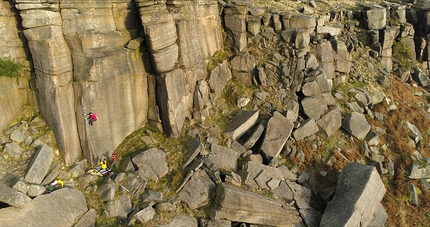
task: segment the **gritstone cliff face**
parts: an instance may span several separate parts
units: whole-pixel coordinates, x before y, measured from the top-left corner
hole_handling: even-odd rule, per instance
[[[149,122],[159,126],[161,117],[165,133],[177,137],[192,105],[193,84],[199,79],[206,78],[206,60],[222,47],[221,24],[216,1],[169,1],[154,2],[140,1],[54,1],[35,3],[25,0],[12,3],[2,2],[4,9],[19,9],[3,17],[15,23],[8,23],[16,26],[13,16],[22,17],[22,31],[17,31],[16,27],[10,30],[11,36],[23,32],[33,59],[33,77],[40,112],[54,132],[65,162],[71,164],[83,153],[89,160],[94,161],[108,150],[113,150],[129,134]],[[86,124],[84,114],[90,111],[95,112],[100,120],[91,127]],[[13,104],[19,106],[26,102],[15,97],[18,90],[15,85],[12,93],[5,87],[4,91],[15,96],[10,98],[21,101]],[[7,106],[5,115],[10,116],[22,107]],[[17,53],[25,43],[8,52],[14,58],[19,57]],[[11,121],[10,117],[3,122]]]
[[[363,44],[371,47],[369,55],[378,59],[387,72],[393,71],[392,48],[395,39],[411,49],[416,49],[417,58],[426,61],[426,40],[422,31],[414,32],[414,26],[418,28],[428,26],[417,18],[426,17],[425,10],[410,8],[400,4],[362,5],[356,12],[339,9],[328,14],[316,14],[309,6],[285,11],[277,10],[268,12],[245,1],[220,2],[212,0],[198,1],[125,1],[43,1],[15,0],[1,3],[2,10],[1,18],[9,28],[2,31],[5,35],[1,41],[9,44],[2,52],[1,57],[11,57],[31,70],[32,87],[38,102],[39,111],[53,131],[65,162],[69,165],[79,158],[82,154],[93,163],[108,151],[115,149],[127,135],[147,124],[160,128],[168,135],[178,137],[187,118],[202,120],[209,115],[211,107],[230,78],[245,85],[272,86],[281,81],[283,89],[294,93],[300,91],[307,96],[302,103],[305,114],[317,120],[328,111],[327,106],[333,105],[329,91],[332,84],[339,84],[348,78],[352,66],[350,53]],[[24,104],[32,101],[32,94],[25,77],[18,79],[1,78],[8,81],[1,88],[2,94],[2,117],[0,125],[3,129],[21,111]],[[214,68],[209,68],[208,63],[218,51],[223,51],[228,39],[232,54],[231,58],[218,59]],[[272,65],[260,63],[263,51],[275,47],[278,54],[273,53]],[[84,114],[90,111],[96,113],[99,119],[92,127],[86,124]],[[358,39],[354,31],[358,26],[369,31],[364,40]],[[294,94],[287,105],[298,110],[298,104]],[[414,38],[419,45],[415,48]]]

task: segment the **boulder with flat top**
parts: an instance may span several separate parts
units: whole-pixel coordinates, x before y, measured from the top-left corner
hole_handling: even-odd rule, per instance
[[[225,219],[230,221],[247,223],[265,226],[297,226],[303,222],[295,207],[281,202],[277,200],[258,194],[254,193],[232,185],[222,183],[217,186],[214,209],[212,211],[212,215],[215,220]]]

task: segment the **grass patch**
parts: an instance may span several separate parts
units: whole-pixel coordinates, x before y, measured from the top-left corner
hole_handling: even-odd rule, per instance
[[[416,64],[416,59],[415,50],[413,46],[409,46],[405,43],[400,41],[395,40],[393,43],[392,51],[392,55],[396,60],[397,58],[399,66],[405,70],[410,70],[412,66]]]
[[[232,51],[233,43],[233,38],[229,35],[223,30],[222,31],[222,32],[224,48],[215,52],[214,54],[209,60],[206,66],[207,71],[210,72],[212,71],[220,64],[225,60],[226,60],[233,55],[231,49]]]
[[[218,50],[209,60],[206,66],[208,72],[210,72],[212,71],[220,64],[225,60],[226,60],[233,54],[229,51],[225,50]]]
[[[15,78],[20,77],[19,71],[23,66],[20,64],[15,63],[11,58],[6,58],[8,59],[0,59],[0,76],[3,76]]]

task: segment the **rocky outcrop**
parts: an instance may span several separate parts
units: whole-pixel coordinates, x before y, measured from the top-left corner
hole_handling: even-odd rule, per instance
[[[174,136],[178,136],[182,128],[184,120],[193,104],[194,83],[198,80],[206,77],[206,60],[222,47],[221,25],[216,1],[184,2],[158,2],[148,3],[138,0],[136,5],[129,1],[103,2],[91,3],[93,9],[79,1],[55,3],[33,4],[25,0],[19,0],[15,6],[20,12],[24,34],[34,61],[34,78],[40,111],[48,124],[53,130],[65,162],[69,165],[78,158],[82,152],[92,165],[103,155],[105,150],[113,150],[130,133],[143,126],[149,121],[158,122],[162,121],[165,133]],[[16,106],[9,105],[5,113],[4,125],[23,107],[22,102],[15,102]],[[93,127],[86,126],[83,113],[93,112],[100,118]],[[3,91],[15,95],[15,100],[28,101],[21,98],[16,84]],[[150,72],[156,73],[155,80],[147,78]],[[156,87],[156,93],[151,92]]]
[[[279,166],[286,162],[285,157],[295,159],[300,165],[308,161],[324,160],[320,136],[332,136],[341,127],[364,144],[365,157],[377,163],[379,172],[393,174],[393,163],[380,154],[378,133],[385,129],[372,129],[365,117],[373,118],[372,106],[377,104],[370,93],[362,89],[348,90],[354,100],[346,105],[353,111],[338,107],[332,94],[332,87],[350,79],[361,82],[363,76],[348,74],[361,72],[357,63],[351,59],[352,52],[363,45],[370,45],[365,54],[367,58],[381,63],[382,85],[389,87],[387,76],[393,69],[400,74],[398,59],[393,60],[394,45],[399,42],[415,50],[414,39],[421,44],[416,49],[425,69],[411,76],[424,87],[428,82],[427,36],[421,30],[414,34],[414,27],[406,22],[405,7],[385,2],[383,6],[367,6],[357,13],[341,9],[326,15],[314,14],[307,6],[301,11],[278,12],[251,6],[249,1],[129,1],[125,0],[88,3],[80,0],[43,3],[33,3],[27,0],[16,0],[24,31],[33,60],[33,79],[41,114],[53,130],[63,158],[67,165],[73,164],[83,151],[90,164],[117,147],[126,136],[148,123],[153,123],[171,137],[179,137],[185,125],[204,121],[216,111],[228,113],[228,108],[216,107],[216,102],[231,78],[242,86],[252,86],[253,92],[249,97],[229,97],[234,101],[229,103],[245,110],[227,125],[223,136],[220,129],[208,129],[196,138],[184,163],[184,182],[176,192],[189,209],[198,209],[209,203],[215,187],[221,188],[222,194],[216,200],[219,209],[214,216],[236,222],[243,222],[261,225],[284,225],[285,215],[295,223],[305,222],[309,226],[318,225],[322,214],[309,205],[310,195],[318,190],[311,178],[304,173],[299,179],[285,167]],[[171,171],[165,159],[169,152],[154,147],[133,157],[124,157],[120,169],[130,173],[120,173],[115,179],[99,187],[91,186],[84,190],[97,192],[101,200],[107,202],[106,216],[114,218],[129,218],[144,223],[154,218],[155,209],[159,212],[175,211],[177,203],[163,200],[162,196],[145,202],[141,207],[135,207],[132,201],[145,191],[147,181],[158,181]],[[59,175],[72,178],[82,175],[84,166],[75,166],[66,173],[53,165],[51,173],[47,175],[53,154],[46,152],[47,160],[38,160],[23,181],[16,183],[13,188],[32,197],[40,194],[41,184],[48,183]],[[353,207],[353,213],[363,219],[362,225],[384,224],[384,210],[379,203],[382,189],[378,188],[377,203],[371,205],[371,212],[363,214],[360,200],[360,211],[355,211],[355,203],[341,203]],[[25,132],[17,130],[10,134],[4,151],[17,159],[23,152],[19,146],[27,140]],[[278,200],[254,194],[225,183],[272,192]],[[224,43],[223,28],[232,40],[232,56],[221,57]],[[340,149],[332,147],[334,155],[324,164],[335,166],[337,158],[350,162]],[[420,28],[426,28],[425,11],[419,12],[420,20],[413,20],[415,12],[409,12],[410,21]],[[428,178],[428,170],[413,166],[410,178],[417,179]],[[84,114],[90,111],[95,112],[100,119],[91,127],[86,124]],[[370,44],[358,39],[354,27],[361,26],[371,32],[365,32]],[[3,89],[16,99],[17,85]],[[414,128],[410,126],[415,145],[422,139]],[[350,177],[359,180],[364,176],[375,174],[373,170]],[[90,176],[83,176],[80,182],[95,181]],[[19,108],[11,105],[6,118]],[[148,147],[153,143],[152,139],[142,138]],[[300,147],[294,144],[299,141],[311,145]],[[336,91],[334,97],[341,99],[341,91]],[[182,223],[180,217],[169,225]],[[190,217],[190,225],[195,225],[195,220]],[[242,211],[247,215],[241,216],[236,210]],[[376,118],[381,119],[381,114],[375,113]],[[328,199],[331,193],[326,193],[324,199]],[[218,141],[218,136],[228,141]],[[356,222],[355,216],[348,223]],[[266,212],[267,207],[276,207]],[[314,158],[312,152],[319,153]]]
[[[2,1],[0,4],[0,21],[3,25],[0,34],[0,44],[3,48],[0,52],[0,59],[5,60],[9,59],[16,63],[21,64],[24,68],[20,71],[21,77],[19,78],[11,78],[4,75],[0,75],[0,129],[1,131],[5,130],[10,123],[20,115],[26,104],[35,105],[34,93],[29,90],[30,86],[29,80],[30,76],[30,63],[28,59],[28,48],[25,37],[22,34],[20,29],[21,19],[17,10],[14,2],[10,1]]]

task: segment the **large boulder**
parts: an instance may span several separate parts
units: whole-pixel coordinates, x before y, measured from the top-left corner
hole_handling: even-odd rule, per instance
[[[332,200],[328,204],[322,217],[320,225],[321,227],[330,226],[369,226],[369,224],[374,218],[375,211],[379,209],[380,203],[386,191],[383,183],[375,167],[356,163],[351,163],[344,168],[338,178],[338,182],[335,195]]]
[[[271,158],[274,158],[278,156],[290,135],[292,131],[294,126],[293,122],[288,119],[278,112],[274,112],[273,116],[269,120],[267,124],[266,130],[262,144],[260,150],[266,155]]]
[[[239,155],[235,150],[225,147],[217,145],[211,145],[211,150],[208,155],[207,158],[211,159],[215,165],[216,168],[226,170],[231,170],[235,171],[237,167],[237,159]]]
[[[4,147],[3,151],[7,153],[13,157],[20,157],[20,156],[22,152],[22,148],[17,144],[12,142],[13,143],[6,143],[4,146]]]
[[[356,112],[353,112],[349,114],[342,120],[342,128],[349,132],[350,134],[360,140],[364,139],[370,130],[371,128],[370,124],[367,121],[364,115],[360,113]]]
[[[314,134],[319,131],[318,125],[317,124],[314,119],[310,118],[311,119],[308,119],[301,124],[299,128],[298,128],[293,132],[294,138],[298,141],[303,139]]]
[[[420,85],[425,87],[430,85],[430,80],[429,76],[417,69],[416,69],[413,71],[412,78]]]
[[[110,200],[107,204],[107,207],[108,217],[112,217],[127,218],[128,214],[132,211],[132,206],[130,198],[127,194],[122,194],[118,199],[111,201]]]
[[[235,140],[237,140],[238,139],[250,129],[251,129],[258,119],[259,113],[259,111],[246,111],[233,118],[228,124],[224,132],[225,134]]]
[[[342,125],[342,117],[340,109],[336,106],[335,108],[328,112],[320,118],[317,122],[318,126],[320,127],[322,132],[328,137],[334,134]]]
[[[232,78],[233,78],[242,84],[249,86],[252,86],[252,81],[251,72],[255,66],[254,65],[253,58],[250,54],[246,52],[246,53],[235,56],[230,62],[232,73]]]
[[[94,209],[90,209],[81,217],[74,227],[95,227],[96,219],[97,215],[97,211]]]
[[[214,219],[224,219],[237,222],[242,222],[259,225],[278,226],[296,226],[303,221],[302,220],[299,214],[294,207],[282,203],[277,200],[254,193],[232,185],[222,183],[217,186],[214,210],[212,213]]]
[[[328,111],[328,107],[325,98],[322,94],[317,94],[319,95],[316,95],[304,98],[301,102],[303,109],[304,113],[310,118],[312,118],[316,120],[319,120],[321,116],[327,112]]]
[[[267,179],[265,180],[266,184],[270,179],[284,180],[287,178],[285,177],[292,178],[288,176],[288,172],[287,172],[282,168],[277,168],[253,162],[247,162],[239,173],[240,174],[244,184],[249,187],[253,188],[262,187],[261,183],[262,179]],[[263,175],[265,176],[260,176]]]
[[[189,88],[183,71],[178,69],[161,75],[157,77],[157,84],[159,88],[157,90],[157,95],[158,97],[161,116],[162,116],[163,128],[166,134],[173,137],[178,137],[182,129],[186,117],[190,115],[188,108],[191,107],[190,103],[192,99],[192,96],[189,92]]]
[[[218,65],[214,70],[212,70],[209,76],[208,82],[209,86],[211,89],[211,98],[215,100],[217,98],[220,96],[224,88],[227,84],[227,83],[232,77],[231,71],[228,66],[230,66],[229,65],[228,61],[224,61]]]
[[[411,179],[430,179],[430,165],[426,164],[427,165],[413,164],[412,164],[409,177]]]
[[[196,209],[207,203],[213,194],[215,190],[215,185],[207,173],[203,170],[194,173],[189,181],[185,185],[179,193],[179,196],[183,202],[187,204],[191,209]]]
[[[8,187],[1,185],[0,186],[0,201],[4,203],[8,204],[15,207],[22,207],[24,206],[32,201],[30,197],[29,197],[23,193],[9,187]]]
[[[145,207],[135,214],[134,213],[133,218],[137,219],[142,224],[147,222],[152,219],[155,215],[156,214],[155,211],[152,206],[146,205]]]
[[[41,183],[47,174],[52,163],[54,159],[55,154],[52,150],[52,148],[46,145],[43,145],[36,153],[33,158],[33,159],[30,164],[30,167],[24,179],[26,181],[30,183],[39,184]]]
[[[379,30],[385,28],[387,21],[387,13],[385,8],[381,6],[374,5],[366,10],[364,14],[364,15],[368,30],[369,29],[374,29]]]
[[[87,207],[85,198],[82,192],[74,189],[63,188],[46,195],[39,196],[32,200],[28,205],[21,208],[9,207],[0,209],[0,222],[2,226],[56,226],[60,227],[71,226],[87,211]]]
[[[132,158],[133,163],[138,167],[139,175],[144,178],[152,180],[157,181],[168,173],[168,169],[165,152],[156,148],[151,148],[137,155]]]

